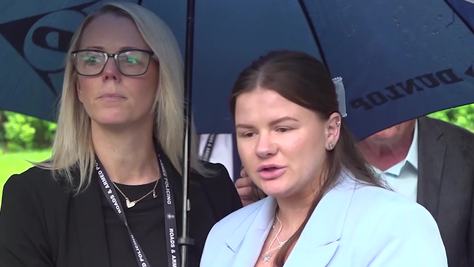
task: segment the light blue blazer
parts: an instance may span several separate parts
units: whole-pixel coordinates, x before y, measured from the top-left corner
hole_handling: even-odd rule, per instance
[[[430,267],[447,266],[447,258],[437,225],[429,212],[420,205],[386,189],[365,185],[355,181],[346,175],[342,175],[336,186],[325,195],[317,206],[286,262],[284,267],[321,266],[339,266],[343,267],[358,266],[403,267],[411,266],[416,267],[425,266]],[[268,197],[234,212],[223,219],[214,226],[208,236],[201,261],[201,267],[245,267],[254,266],[273,222],[276,202],[273,198]]]

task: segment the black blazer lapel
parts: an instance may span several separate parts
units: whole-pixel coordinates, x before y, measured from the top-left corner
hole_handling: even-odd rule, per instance
[[[443,135],[443,132],[434,125],[430,124],[428,119],[424,118],[420,118],[418,121],[418,177],[417,202],[422,205],[436,218],[438,214],[439,198],[441,187],[444,168],[444,163],[446,152],[446,141]]]
[[[87,190],[73,198],[72,216],[73,224],[75,223],[75,227],[73,229],[77,230],[77,240],[81,266],[94,267],[110,267],[108,248],[105,235],[104,217],[101,205],[101,193],[98,184],[98,178],[96,173],[94,172],[91,183]],[[70,242],[74,242],[72,239]]]

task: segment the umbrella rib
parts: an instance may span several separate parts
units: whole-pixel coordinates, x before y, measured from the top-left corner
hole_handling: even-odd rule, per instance
[[[184,109],[185,117],[184,124],[183,153],[183,170],[182,211],[182,234],[178,239],[178,243],[180,247],[181,255],[181,261],[177,265],[183,267],[187,266],[188,247],[194,245],[194,239],[189,236],[188,217],[188,212],[190,209],[190,204],[188,198],[188,192],[190,168],[191,163],[190,160],[191,135],[192,119],[192,85],[194,38],[195,0],[188,0],[187,3],[186,39],[185,56],[184,83],[184,96],[185,104]]]
[[[299,0],[298,2],[300,6],[306,20],[312,36],[315,42],[320,54],[322,62],[323,62],[327,69],[330,74],[332,72],[331,71],[323,50],[313,21],[309,13],[306,5],[304,1],[305,0]]]
[[[474,29],[473,27],[466,18],[459,13],[457,8],[451,2],[447,0],[445,0],[445,3],[450,7],[453,12],[453,16],[455,16],[459,18],[474,35]]]

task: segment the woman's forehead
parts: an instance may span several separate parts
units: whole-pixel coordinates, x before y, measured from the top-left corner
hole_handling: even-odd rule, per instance
[[[132,47],[144,49],[148,49],[149,47],[142,36],[134,22],[129,17],[122,15],[108,12],[103,14],[98,15],[92,19],[84,28],[79,42],[79,46],[81,49],[86,48],[92,48],[113,50],[107,52],[113,52],[118,51],[122,48],[127,47]]]

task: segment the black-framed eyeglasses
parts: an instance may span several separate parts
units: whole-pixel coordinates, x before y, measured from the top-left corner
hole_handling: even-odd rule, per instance
[[[101,50],[87,49],[73,51],[71,54],[74,67],[77,73],[84,76],[94,76],[102,73],[110,57],[113,58],[120,73],[126,76],[140,76],[147,72],[148,68],[153,52],[148,50],[136,49],[130,49],[122,50],[116,53],[110,54]]]

